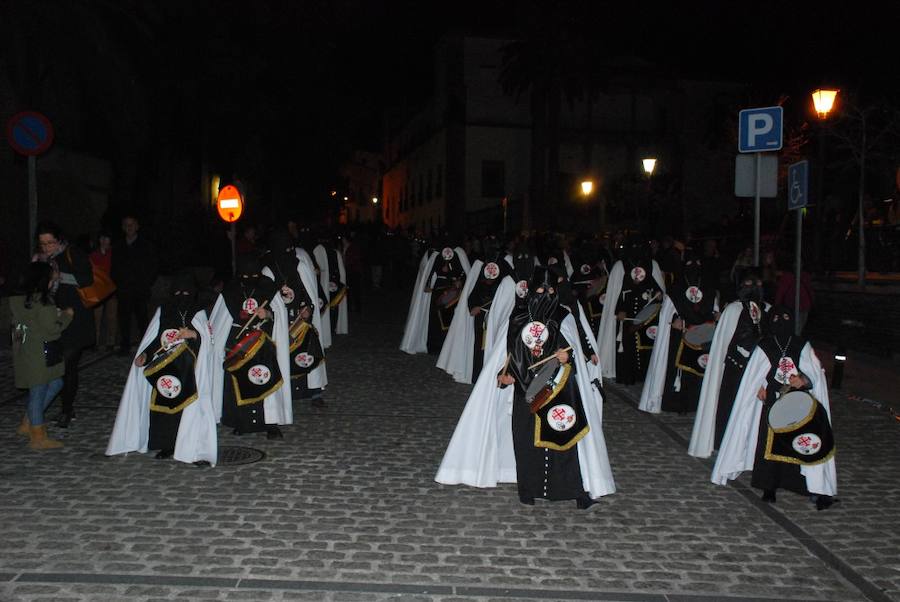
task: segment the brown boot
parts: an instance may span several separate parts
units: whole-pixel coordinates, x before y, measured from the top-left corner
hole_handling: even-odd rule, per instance
[[[46,424],[42,424],[42,425],[30,427],[30,435],[31,437],[29,446],[35,450],[42,450],[55,449],[63,447],[63,443],[62,442],[50,439],[47,436]]]
[[[26,437],[30,436],[30,422],[27,414],[24,415],[20,424],[17,428],[16,433]]]

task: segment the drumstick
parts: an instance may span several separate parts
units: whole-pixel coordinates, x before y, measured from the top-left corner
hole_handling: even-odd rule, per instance
[[[544,364],[555,358],[555,353],[554,355],[544,359],[528,367],[528,369],[531,370]],[[573,346],[570,346],[561,350],[567,352],[571,350]]]
[[[252,322],[257,316],[255,311],[249,318],[237,335],[236,334],[235,339],[238,339],[249,326]],[[267,304],[269,300],[265,300],[259,307],[258,309],[263,309]]]
[[[501,375],[505,376],[507,375],[508,367],[511,357],[511,353],[508,353],[504,365],[503,370],[503,374]]]

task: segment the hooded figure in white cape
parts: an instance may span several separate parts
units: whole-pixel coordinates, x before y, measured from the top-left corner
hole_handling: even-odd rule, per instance
[[[145,332],[131,366],[106,451],[108,456],[132,452],[146,453],[149,448],[151,421],[151,403],[158,396],[173,397],[179,392],[174,388],[164,386],[162,382],[167,376],[161,372],[155,389],[144,376],[145,362],[152,358],[142,357],[146,349],[159,347],[162,336],[170,345],[177,340],[177,329],[160,329],[161,309],[158,308]],[[193,365],[193,371],[196,387],[194,399],[181,409],[174,449],[163,449],[156,457],[165,458],[170,452],[176,460],[187,463],[205,462],[215,466],[217,459],[217,442],[216,421],[212,400],[212,368],[211,364],[212,342],[206,312],[199,309],[190,319],[191,329],[196,332],[200,342]],[[188,348],[188,342],[180,342],[171,348],[174,353],[195,353]],[[183,385],[179,382],[176,386],[180,389]]]
[[[585,424],[563,450],[551,450],[542,443],[533,445],[538,454],[554,454],[553,465],[557,466],[557,454],[566,459],[566,466],[558,465],[562,471],[569,470],[566,474],[545,474],[545,490],[533,492],[525,482],[533,480],[531,461],[528,466],[518,466],[514,441],[513,413],[530,412],[514,385],[501,388],[499,380],[509,366],[511,354],[509,336],[517,337],[511,344],[513,348],[518,347],[520,315],[515,320],[515,325],[499,335],[463,411],[434,480],[443,484],[464,484],[476,487],[493,487],[502,482],[519,482],[520,502],[533,504],[533,497],[545,497],[549,499],[576,499],[580,508],[589,508],[594,499],[615,492],[615,486],[602,431],[602,395],[596,383],[600,377],[600,369],[584,357],[579,342],[580,338],[574,317],[561,307],[561,314],[550,308],[552,316],[565,316],[551,327],[558,330],[551,345],[571,345],[568,358],[575,368],[570,372],[565,370],[568,379],[560,390],[575,386],[583,408]],[[518,438],[531,439],[526,427],[514,435]],[[526,480],[520,483],[518,470],[526,471]],[[513,403],[524,404],[524,408],[514,408]],[[577,468],[577,474],[571,473],[571,468]],[[548,347],[549,357],[555,352]],[[546,274],[537,274],[543,280]],[[527,312],[523,320],[528,323]]]
[[[330,245],[326,248],[325,243],[316,245],[312,252],[320,269],[319,280],[326,297],[325,302],[331,308],[327,311],[323,311],[323,322],[328,321],[328,334],[327,345],[322,344],[326,347],[330,347],[332,340],[331,334],[348,334],[348,311],[345,287],[346,287],[346,272],[344,266],[342,253]],[[341,299],[336,308],[332,306],[332,295],[341,295]]]
[[[600,352],[600,363],[603,368],[603,376],[607,378],[615,378],[623,376],[617,366],[617,354],[623,351],[623,338],[626,334],[625,323],[617,318],[617,304],[622,302],[621,296],[628,291],[638,276],[642,286],[646,286],[646,270],[641,267],[642,273],[638,272],[636,268],[631,268],[626,275],[623,260],[619,260],[613,266],[608,278],[604,308],[597,336],[597,341]],[[656,260],[649,259],[652,279],[660,292],[665,293],[665,280]],[[648,299],[645,301],[662,303],[662,294],[654,301]],[[644,261],[635,259],[634,263],[642,263]]]
[[[690,328],[699,327],[707,332],[712,329],[719,310],[718,295],[713,279],[703,271],[699,258],[689,255],[684,260],[683,271],[676,276],[665,297],[659,316],[657,333],[638,408],[649,413],[658,413],[662,410],[684,413],[695,410],[702,385],[702,380],[709,362],[711,340],[702,345],[690,345],[684,335]]]
[[[762,281],[753,269],[746,270],[738,289],[739,300],[728,304],[718,321],[710,349],[708,362],[701,386],[698,406],[688,450],[689,455],[708,459],[721,440],[724,434],[742,376],[748,361],[765,331],[765,319],[769,306],[762,301],[763,294]]]
[[[713,483],[723,485],[736,478],[745,470],[753,470],[752,485],[764,491],[763,501],[775,502],[775,490],[782,488],[804,495],[814,493],[818,510],[828,508],[837,492],[836,468],[832,451],[820,459],[812,455],[807,456],[816,462],[808,465],[802,459],[805,454],[813,454],[812,448],[803,448],[806,441],[826,440],[826,436],[821,432],[811,437],[803,431],[814,427],[809,424],[798,429],[792,445],[798,454],[797,458],[768,455],[773,433],[768,422],[769,411],[787,391],[806,390],[824,409],[830,434],[830,407],[827,380],[821,365],[810,344],[800,337],[792,335],[793,321],[789,310],[775,307],[772,311],[772,334],[763,339],[752,354],[743,376],[711,477]]]
[[[316,278],[313,263],[303,248],[294,247],[292,239],[284,232],[276,230],[272,235],[271,242],[273,257],[263,257],[278,270],[278,262],[284,263],[286,270],[293,262],[283,258],[277,258],[278,253],[292,254],[296,259],[296,275],[286,274],[277,278],[268,264],[260,273],[274,282],[277,288],[281,288],[282,300],[285,304],[288,327],[297,316],[292,316],[288,310],[289,304],[302,299],[304,303],[308,302],[310,313],[309,321],[315,330],[316,335],[321,332],[322,315],[318,310]],[[321,398],[321,391],[328,383],[324,358],[316,367],[306,375],[305,386],[309,389],[318,391],[316,398]],[[280,280],[289,280],[294,287],[297,283],[296,278],[302,287],[302,291],[285,290]],[[284,294],[290,295],[287,299]]]
[[[400,348],[404,352],[410,354],[427,353],[427,343],[429,312],[431,297],[430,288],[434,278],[431,273],[437,254],[434,250],[427,250],[421,258],[416,280],[412,291],[409,309]]]
[[[466,280],[449,329],[436,366],[452,376],[456,382],[470,384],[480,371],[500,328],[504,328],[514,304],[514,282],[508,276],[512,270],[506,262],[485,264],[480,260],[475,260],[467,274]],[[499,279],[490,292],[490,299],[484,306],[478,305],[485,314],[481,317],[482,329],[480,334],[476,332],[476,324],[480,321],[472,312],[472,295],[483,278],[487,280],[486,270],[493,275],[492,279]],[[476,353],[476,344],[480,349],[480,353]]]
[[[236,344],[233,340],[248,318],[244,314],[251,315],[261,308],[263,300],[268,301],[268,306],[264,308],[271,317],[271,341],[274,345],[274,364],[277,364],[279,375],[272,371],[261,385],[272,390],[262,398],[262,413],[257,401],[237,408],[238,415],[227,419],[238,424],[222,423],[235,428],[236,434],[266,430],[269,438],[281,438],[279,426],[293,424],[293,414],[291,389],[283,384],[290,374],[289,348],[290,344],[286,309],[280,294],[274,290],[274,282],[261,275],[261,268],[256,258],[238,257],[238,282],[230,283],[218,298],[211,313],[210,320],[214,342],[212,363],[213,377],[213,400],[217,421],[223,421],[225,395],[236,395],[235,388],[230,381],[226,392],[226,377],[229,381],[233,378],[224,368],[226,346]],[[239,315],[232,315],[228,305],[236,303],[242,307]],[[245,286],[241,280],[243,275],[252,277]],[[226,302],[226,296],[234,297],[234,301]],[[254,327],[258,327],[262,320],[256,319]],[[240,284],[241,292],[235,288]],[[236,321],[244,318],[242,324]]]

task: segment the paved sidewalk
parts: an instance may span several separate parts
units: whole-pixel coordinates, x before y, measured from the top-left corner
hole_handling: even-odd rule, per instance
[[[513,484],[489,490],[439,485],[432,480],[469,390],[434,368],[434,356],[409,356],[397,350],[408,297],[368,298],[377,308],[398,307],[395,316],[352,315],[350,337],[338,337],[328,359],[330,385],[323,411],[297,401],[296,425],[285,429],[285,440],[270,442],[262,434],[237,438],[220,428],[220,445],[253,447],[267,454],[260,463],[203,469],[135,454],[107,459],[103,454],[127,368],[125,358],[102,357],[83,371],[78,420],[66,431],[53,430],[67,445],[61,451],[33,453],[13,431],[23,404],[2,376],[10,367],[0,357],[0,445],[7,457],[0,471],[0,600],[33,602],[55,600],[321,600],[372,601],[598,600],[703,602],[765,600],[900,601],[900,533],[893,516],[900,478],[900,426],[883,409],[838,395],[834,401],[841,502],[828,512],[817,512],[808,501],[785,493],[774,507],[761,504],[744,479],[730,488],[709,484],[709,465],[685,454],[691,417],[645,415],[635,408],[636,389],[609,385],[604,428],[619,491],[586,513],[575,510],[574,503],[519,505]]]

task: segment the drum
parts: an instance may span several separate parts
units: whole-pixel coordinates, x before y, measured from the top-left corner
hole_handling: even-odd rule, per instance
[[[686,329],[683,334],[683,339],[686,345],[696,350],[708,350],[714,335],[716,324],[713,322],[706,322],[701,324],[691,326]]]
[[[150,410],[170,414],[178,413],[191,403],[197,399],[198,393],[194,370],[196,359],[194,352],[186,342],[181,341],[155,357],[144,367],[143,375],[152,388],[150,400]]]
[[[283,384],[282,374],[277,362],[277,350],[275,344],[264,331],[258,330],[244,336],[229,352],[224,363],[232,384],[238,406],[251,404],[261,400],[278,390]]]
[[[661,307],[661,303],[650,303],[637,313],[633,320],[635,326],[643,326],[648,324],[656,318],[660,311]]]
[[[436,301],[438,307],[446,309],[453,307],[459,300],[461,293],[460,289],[456,287],[450,287],[441,292]]]
[[[309,323],[298,317],[290,327],[289,329],[290,349],[292,351],[303,343],[304,338],[311,327]]]
[[[558,360],[554,358],[544,364],[528,386],[525,398],[531,409],[531,413],[535,413],[553,399],[564,388],[572,368],[569,364],[561,365]]]
[[[252,356],[257,350],[263,336],[266,336],[264,331],[260,330],[252,330],[245,333],[240,340],[230,348],[226,350],[226,355],[223,364],[224,369],[231,371],[242,366],[248,355]]]
[[[768,431],[764,457],[768,460],[803,465],[815,465],[826,461],[834,455],[834,438],[826,410],[815,398],[803,391],[790,391],[778,399],[772,406],[767,415]]]
[[[308,326],[304,331],[302,337],[292,339],[290,350],[290,379],[299,378],[305,376],[318,367],[318,366],[324,359],[324,353],[319,338],[318,333],[314,327]]]
[[[345,283],[335,282],[331,282],[329,288],[331,289],[333,285],[335,290],[332,290],[328,304],[329,308],[335,308],[343,301],[347,293],[348,288]]]

